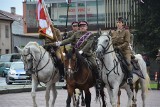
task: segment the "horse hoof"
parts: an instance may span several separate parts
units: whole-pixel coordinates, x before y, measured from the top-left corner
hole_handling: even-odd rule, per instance
[[[132,107],[137,107],[137,104],[132,104]]]
[[[81,104],[81,106],[85,106],[86,105],[83,101]]]

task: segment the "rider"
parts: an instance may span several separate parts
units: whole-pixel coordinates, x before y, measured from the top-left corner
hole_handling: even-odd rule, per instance
[[[95,59],[94,54],[92,54],[92,45],[94,41],[94,34],[91,34],[93,33],[87,31],[88,27],[88,23],[85,21],[80,21],[78,24],[80,30],[75,33],[69,38],[62,41],[60,41],[56,42],[56,45],[59,46],[65,45],[71,43],[72,43],[73,46],[78,49],[79,53],[85,57],[92,63],[93,73],[96,77],[96,88],[99,89],[100,87],[100,79],[98,69],[96,64],[96,60]],[[82,45],[77,45],[80,43]]]
[[[51,39],[47,37],[40,34],[39,37],[40,39],[44,39],[45,41],[45,43],[44,48],[51,53],[52,56],[56,56],[56,66],[58,67],[59,71],[60,77],[59,81],[62,82],[64,81],[64,65],[61,59],[62,59],[61,56],[60,52],[60,48],[55,47],[53,44],[55,41],[56,43],[56,38]],[[62,40],[62,38],[60,34],[60,30],[54,27],[53,26],[53,31],[54,31],[56,36],[57,36],[58,41]]]
[[[72,25],[72,30],[68,32],[67,37],[67,38],[71,37],[74,33],[78,31],[79,27],[78,28],[78,23],[79,22],[75,21],[73,23],[72,21],[71,27]]]
[[[128,63],[128,77],[127,82],[129,85],[133,85],[133,80],[132,82],[133,76],[132,72],[131,59],[131,50],[129,46],[130,46],[129,43],[130,43],[131,35],[129,31],[130,30],[125,29],[124,26],[124,21],[122,17],[119,17],[117,20],[116,26],[117,24],[117,30],[113,32],[111,36],[112,36],[112,42],[115,49],[119,49],[122,53],[123,55],[126,59]]]

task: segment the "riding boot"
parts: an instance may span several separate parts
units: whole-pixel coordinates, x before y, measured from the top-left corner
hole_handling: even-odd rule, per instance
[[[57,58],[57,63],[59,71],[60,77],[59,82],[64,82],[64,65],[59,58],[58,60]]]
[[[131,70],[128,70],[128,73],[127,84],[130,85],[130,88],[133,89],[133,74]]]

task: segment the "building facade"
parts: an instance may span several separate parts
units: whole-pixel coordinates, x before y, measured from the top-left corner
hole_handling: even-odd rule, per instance
[[[108,29],[115,28],[116,24],[116,19],[120,16],[124,17],[125,20],[126,18],[126,24],[130,26],[134,26],[135,20],[136,20],[135,17],[138,12],[138,8],[139,0],[97,0],[97,3],[96,0],[71,0],[71,2],[69,6],[68,19],[68,25],[69,25],[74,21],[78,21],[85,20],[89,23],[90,29],[90,30],[94,30],[97,29],[97,23],[101,29]],[[67,12],[67,5],[66,0],[44,0],[49,14],[51,18],[54,22],[54,25],[58,27],[59,28],[64,28],[66,24]],[[26,26],[25,24],[24,30],[27,32],[33,32],[38,31],[38,25],[36,19],[36,13],[37,1],[39,0],[26,0],[23,5],[24,9],[24,15]]]
[[[12,27],[13,19],[9,17],[8,17],[3,13],[4,12],[0,10],[0,54],[4,54],[11,53],[12,50],[11,49],[12,44],[11,39],[12,41],[12,36],[10,35],[12,35],[11,31],[12,33]]]

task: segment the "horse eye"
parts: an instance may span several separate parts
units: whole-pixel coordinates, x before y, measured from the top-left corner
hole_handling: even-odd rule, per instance
[[[108,42],[108,40],[105,40],[105,42]]]

